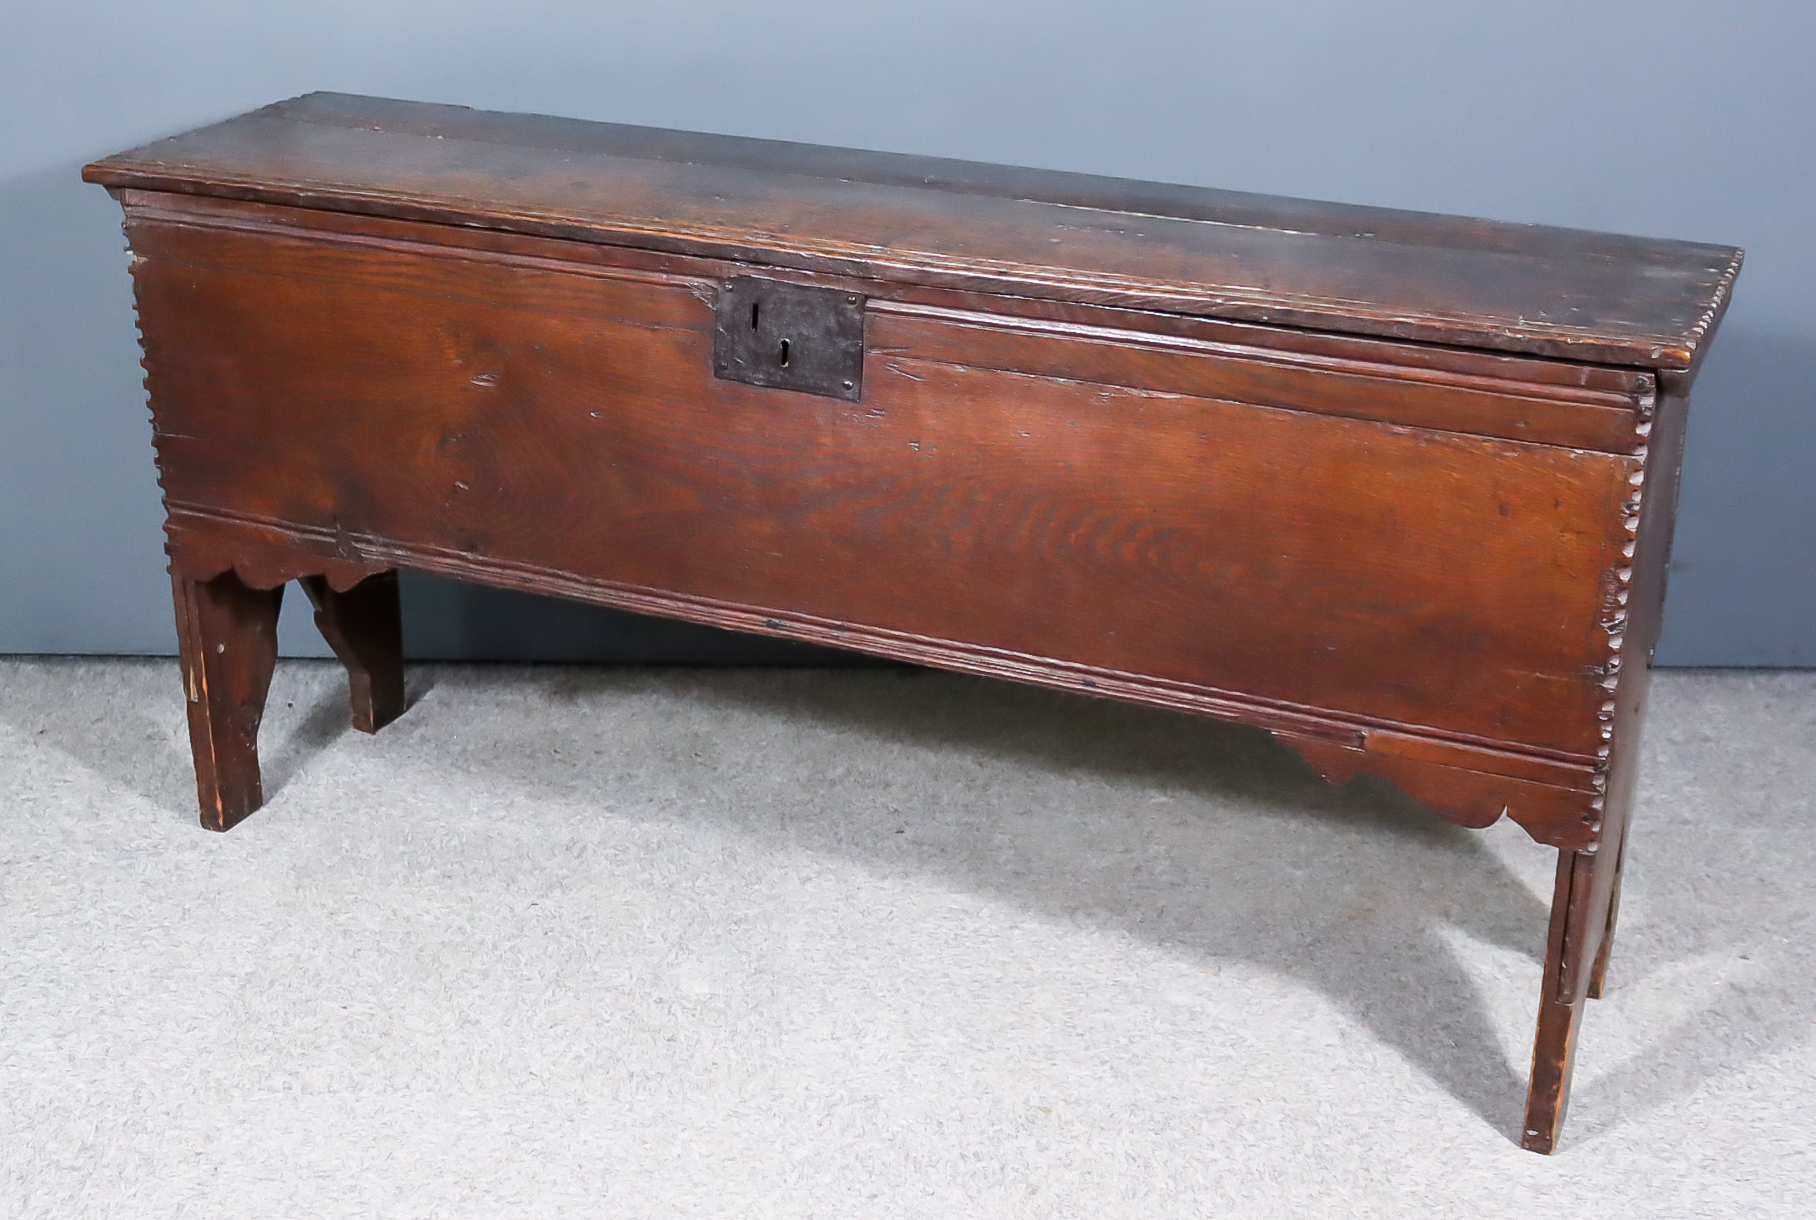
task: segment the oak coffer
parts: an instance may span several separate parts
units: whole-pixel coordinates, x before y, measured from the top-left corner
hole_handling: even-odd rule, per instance
[[[1333,781],[1374,773],[1466,827],[1510,817],[1560,853],[1524,1144],[1550,1151],[1564,1110],[1575,1029],[1607,966],[1650,657],[1659,628],[1688,390],[1741,264],[1735,249],[921,158],[316,93],[88,165],[125,207],[204,825],[225,830],[261,803],[256,743],[283,584],[299,579],[352,679],[354,723],[373,731],[403,710],[396,570],[403,567],[1240,721],[1268,729]]]

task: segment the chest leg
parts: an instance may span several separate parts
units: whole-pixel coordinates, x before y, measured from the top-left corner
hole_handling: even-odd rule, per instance
[[[1590,998],[1601,998],[1605,984],[1605,979],[1618,916],[1621,885],[1626,853],[1627,824],[1623,825],[1618,843],[1613,847],[1616,852],[1611,896],[1609,900],[1605,928],[1601,942],[1588,982],[1587,993]]]
[[[1605,965],[1606,933],[1611,923],[1618,855],[1614,843],[1601,852],[1560,850],[1535,1040],[1534,1057],[1521,1145],[1530,1150],[1547,1154],[1554,1151],[1567,1108],[1577,1036],[1586,1002],[1598,989],[1595,971]]]
[[[305,576],[300,581],[315,610],[314,618],[319,630],[349,672],[352,726],[371,734],[397,718],[404,709],[401,621],[397,573],[393,570],[372,575],[344,592],[336,591],[325,576]]]
[[[260,807],[263,801],[256,740],[277,655],[276,628],[283,586],[265,590],[248,588],[232,570],[205,581],[173,577],[180,656],[203,827],[224,832]]]

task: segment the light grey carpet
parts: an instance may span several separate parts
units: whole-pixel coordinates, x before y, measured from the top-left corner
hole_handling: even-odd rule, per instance
[[[1184,717],[924,672],[439,667],[413,672],[418,702],[374,739],[345,730],[342,675],[322,662],[281,664],[264,735],[270,805],[225,837],[198,829],[173,661],[0,662],[0,1215],[106,1217],[1809,1216],[1816,1194],[1816,985],[1811,935],[1816,885],[1816,674],[1664,673],[1657,681],[1612,990],[1587,1013],[1565,1151],[1549,1160],[1516,1149],[1552,857],[1507,823],[1481,834],[1448,827],[1374,781],[1332,790],[1263,735]]]

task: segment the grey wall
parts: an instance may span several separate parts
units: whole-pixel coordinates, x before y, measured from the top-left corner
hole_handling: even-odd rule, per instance
[[[330,89],[1004,162],[1745,245],[1750,254],[1734,306],[1702,379],[1692,425],[1662,661],[1681,664],[1816,664],[1816,425],[1810,394],[1816,357],[1816,227],[1806,219],[1816,184],[1816,6],[1804,0],[1273,0],[887,0],[739,0],[512,0],[263,0],[173,0],[157,5],[96,0],[10,1],[0,29],[0,427],[0,652],[170,652],[174,643],[117,207],[76,177],[83,161],[299,92]],[[420,580],[410,586],[410,647],[420,655],[738,656],[739,641],[562,606],[515,619],[516,599]],[[319,651],[298,614],[285,619],[286,648]]]

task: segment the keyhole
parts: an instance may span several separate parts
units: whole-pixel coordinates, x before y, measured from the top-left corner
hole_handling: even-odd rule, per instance
[[[787,339],[782,339],[780,343],[780,365],[786,368],[789,364],[790,358],[790,341]]]
[[[751,309],[751,327],[753,331],[758,329],[760,303],[753,302]]]

